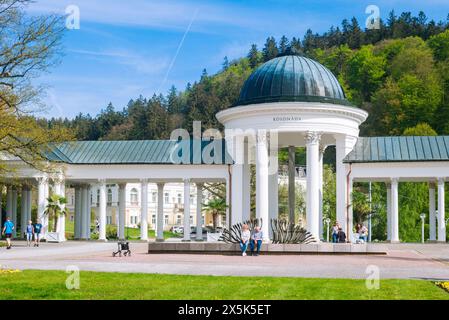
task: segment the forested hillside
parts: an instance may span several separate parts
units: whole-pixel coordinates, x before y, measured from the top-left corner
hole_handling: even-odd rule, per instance
[[[194,119],[202,121],[203,129],[220,126],[215,117],[216,112],[231,106],[236,102],[242,85],[253,69],[291,47],[327,66],[338,78],[345,90],[347,97],[353,104],[370,112],[369,120],[363,125],[361,135],[399,135],[421,123],[428,124],[427,129],[442,134],[449,134],[449,43],[449,23],[429,20],[422,11],[416,17],[407,11],[398,16],[391,12],[387,21],[381,21],[379,30],[363,30],[355,18],[343,21],[340,27],[331,27],[328,32],[320,35],[308,30],[302,39],[282,37],[279,41],[272,37],[268,38],[261,51],[253,44],[247,56],[230,62],[225,56],[222,69],[219,73],[210,76],[204,69],[199,80],[182,90],[172,87],[167,95],[154,95],[150,98],[141,96],[130,100],[127,106],[106,106],[99,115],[79,114],[75,119],[38,119],[40,125],[51,127],[60,124],[71,129],[78,140],[110,140],[161,139],[168,138],[173,129],[183,127],[190,130]]]

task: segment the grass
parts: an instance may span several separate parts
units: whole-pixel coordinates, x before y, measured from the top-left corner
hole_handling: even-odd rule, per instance
[[[125,234],[129,240],[139,240],[140,238],[140,229],[138,228],[133,228],[125,227]],[[74,222],[66,220],[66,238],[69,239],[74,239]],[[180,235],[175,233],[164,231],[164,239],[175,237],[180,237]],[[148,236],[151,240],[151,238],[156,238],[155,231],[153,230],[148,229]]]
[[[11,274],[0,274],[0,299],[141,299],[159,299],[170,300],[187,299],[191,300],[202,299],[229,299],[233,300],[248,299],[266,299],[270,300],[281,299],[392,299],[449,299],[449,294],[431,282],[422,280],[381,280],[380,290],[367,290],[365,286],[365,280],[341,279],[276,278],[272,277],[236,277],[192,276],[149,274],[135,274],[84,272],[80,272],[80,290],[67,290],[64,283],[69,275],[62,271],[35,271],[29,270]]]

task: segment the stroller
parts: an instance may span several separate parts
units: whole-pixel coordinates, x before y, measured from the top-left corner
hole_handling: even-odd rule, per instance
[[[122,251],[124,251],[124,256],[131,256],[131,251],[129,248],[129,242],[123,240],[118,242],[118,251],[112,253],[113,257],[114,257],[118,254],[120,258],[122,254]]]

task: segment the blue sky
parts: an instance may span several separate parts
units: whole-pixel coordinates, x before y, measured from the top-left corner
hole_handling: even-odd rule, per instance
[[[41,116],[67,117],[72,118],[80,112],[95,115],[111,101],[116,109],[122,109],[130,99],[140,96],[150,97],[156,92],[166,93],[173,83],[180,91],[189,83],[198,80],[204,67],[211,74],[219,70],[226,55],[230,60],[247,54],[251,43],[257,43],[260,49],[268,36],[274,36],[279,39],[284,34],[290,38],[294,36],[302,38],[308,28],[320,33],[328,30],[331,25],[339,25],[344,18],[357,17],[363,26],[366,19],[365,8],[369,5],[377,5],[384,19],[393,8],[397,13],[408,10],[415,14],[422,10],[432,19],[445,20],[449,10],[449,0],[335,0],[329,1],[257,0],[236,1],[224,0],[209,1],[151,0],[38,0],[28,9],[31,14],[55,12],[63,14],[68,5],[77,5],[80,10],[80,30],[68,30],[64,40],[64,55],[61,63],[38,80],[48,88],[44,101],[48,108]]]

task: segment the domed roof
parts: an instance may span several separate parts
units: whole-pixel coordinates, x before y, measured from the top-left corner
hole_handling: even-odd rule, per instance
[[[335,76],[325,67],[319,63],[311,59],[302,56],[291,54],[287,54],[275,58],[265,63],[256,69],[246,81],[241,91],[239,99],[235,106],[264,103],[277,102],[318,102],[331,103],[343,105],[350,105],[346,98],[342,88]]]

